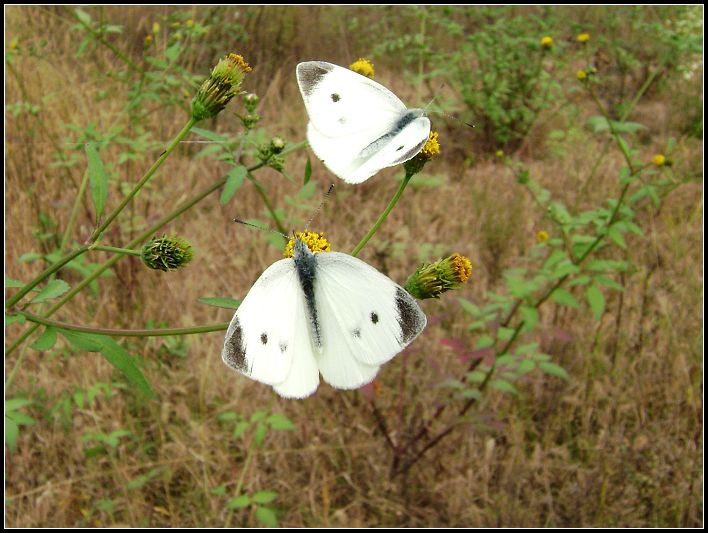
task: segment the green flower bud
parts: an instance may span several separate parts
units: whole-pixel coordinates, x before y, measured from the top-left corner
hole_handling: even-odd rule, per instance
[[[439,298],[440,294],[460,287],[471,277],[472,265],[468,258],[457,253],[454,253],[448,257],[437,262],[419,267],[414,274],[410,276],[404,287],[411,295],[418,299]]]
[[[240,90],[240,86],[246,74],[253,69],[246,63],[242,56],[235,54],[229,54],[215,66],[210,76],[202,85],[198,91],[192,103],[192,115],[195,120],[202,120],[217,115]]]
[[[187,265],[193,259],[193,251],[191,246],[187,240],[174,236],[164,236],[160,238],[155,238],[145,244],[142,250],[142,260],[144,264],[150,268],[165,271],[173,271]]]

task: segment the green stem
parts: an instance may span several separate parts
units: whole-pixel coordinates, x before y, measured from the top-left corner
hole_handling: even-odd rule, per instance
[[[356,256],[378,230],[397,203],[413,175],[406,173],[398,189],[386,208],[373,226],[362,240],[354,249],[351,254],[352,256]]]
[[[130,255],[140,257],[142,256],[142,252],[137,250],[121,248],[114,247],[110,246],[98,245],[94,245],[90,247],[90,250],[95,251],[101,251],[113,253],[126,255]]]
[[[228,327],[229,323],[222,323],[210,325],[185,328],[136,329],[127,330],[123,329],[104,328],[85,326],[73,324],[52,320],[24,311],[20,311],[17,313],[25,316],[27,320],[43,325],[56,328],[108,336],[137,337],[148,337],[167,336],[184,335],[206,333],[220,331],[225,331]]]
[[[164,161],[198,121],[193,117],[192,116],[183,128],[171,142],[167,148],[155,162],[139,182],[135,186],[133,189],[111,213],[107,216],[105,221],[94,231],[88,242],[92,243],[96,241],[111,223],[120,213],[145,184],[154,174]]]

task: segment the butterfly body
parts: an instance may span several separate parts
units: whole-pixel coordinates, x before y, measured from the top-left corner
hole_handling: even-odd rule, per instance
[[[414,157],[423,147],[427,141],[430,130],[430,122],[423,109],[409,109],[388,89],[368,78],[343,67],[320,61],[311,61],[298,64],[296,70],[298,82],[310,120],[308,127],[308,142],[315,153],[332,172],[348,183],[361,183],[382,169],[402,163]]]
[[[241,303],[228,328],[221,357],[229,367],[253,379],[271,385],[282,397],[303,398],[313,393],[318,388],[320,372],[325,381],[336,388],[354,389],[372,381],[383,363],[387,362],[414,340],[426,325],[426,318],[413,298],[397,284],[363,261],[343,253],[333,252],[312,253],[301,239],[295,241],[294,258],[277,261],[262,274]]]

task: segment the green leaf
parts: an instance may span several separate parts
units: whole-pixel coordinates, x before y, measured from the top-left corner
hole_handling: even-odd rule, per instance
[[[518,394],[518,391],[514,385],[506,381],[497,379],[498,380],[493,380],[489,383],[490,387],[498,390],[516,395]]]
[[[268,527],[278,527],[278,523],[277,516],[274,510],[266,507],[258,507],[256,510],[256,517],[259,522]]]
[[[538,310],[534,307],[527,305],[522,305],[519,310],[522,318],[524,322],[524,331],[526,332],[530,331],[534,329],[538,322],[539,318]]]
[[[5,278],[5,287],[8,288],[19,288],[24,287],[24,283],[20,281],[8,278]]]
[[[54,279],[49,282],[32,300],[30,303],[40,303],[60,296],[70,290],[70,286],[65,281],[58,279]]]
[[[475,349],[480,350],[491,346],[495,344],[495,339],[489,335],[482,335],[475,344]]]
[[[241,495],[231,499],[227,504],[227,508],[234,509],[243,508],[250,505],[251,501],[249,495]]]
[[[308,156],[305,167],[305,171],[303,181],[303,185],[307,185],[310,180],[312,172],[312,168],[311,163],[309,156]]]
[[[551,296],[556,303],[577,309],[580,307],[577,301],[573,295],[565,289],[558,287],[553,292]]]
[[[497,330],[497,337],[499,340],[506,341],[510,340],[514,334],[515,330],[513,328],[501,327]]]
[[[586,291],[586,297],[589,304],[595,316],[595,320],[599,320],[603,314],[605,309],[605,300],[604,296],[602,292],[598,287],[594,285],[590,285]]]
[[[536,364],[533,360],[527,359],[520,362],[516,370],[521,375],[529,373],[535,369]]]
[[[269,503],[275,500],[278,496],[278,492],[268,491],[259,491],[252,495],[252,502],[259,504],[264,504]]]
[[[275,413],[268,417],[266,421],[273,429],[278,430],[285,430],[290,431],[295,429],[295,425],[284,415]]]
[[[58,332],[62,334],[72,345],[82,351],[95,352],[100,352],[107,361],[118,370],[134,385],[144,394],[149,398],[154,399],[157,397],[153,390],[141,371],[126,350],[110,337],[57,328]]]
[[[5,416],[5,442],[10,450],[14,451],[19,432],[18,425],[12,420]]]
[[[224,142],[228,141],[228,137],[222,135],[202,128],[194,127],[189,132],[195,133],[209,140],[217,142]]]
[[[212,306],[221,308],[232,309],[237,309],[241,302],[241,300],[223,297],[201,297],[197,300],[201,303]]]
[[[105,170],[104,166],[97,149],[96,143],[87,143],[86,148],[88,163],[89,180],[96,214],[96,219],[99,220],[103,213],[108,195],[108,176]]]
[[[595,276],[594,281],[597,283],[612,289],[620,291],[624,291],[624,287],[619,283],[607,277],[598,275],[599,276]]]
[[[561,367],[553,363],[545,361],[543,361],[538,364],[540,370],[546,374],[558,377],[565,380],[569,379],[567,372]]]
[[[263,444],[268,428],[265,424],[259,422],[253,435],[253,441],[255,446],[259,447]]]
[[[241,421],[236,424],[232,434],[234,438],[238,438],[242,435],[243,435],[250,425],[250,423],[246,421]]]
[[[479,307],[465,298],[458,297],[457,299],[464,311],[470,314],[474,317],[477,317],[481,315],[481,312]]]
[[[241,165],[232,168],[227,174],[227,178],[220,199],[220,203],[223,205],[227,204],[233,197],[238,190],[242,185],[247,175],[247,170],[245,166]]]
[[[317,183],[314,181],[310,181],[302,187],[298,193],[298,197],[302,200],[305,200],[310,198],[314,195]]]
[[[32,349],[39,351],[44,351],[48,350],[52,348],[56,342],[57,338],[57,332],[55,328],[51,327],[47,327],[42,334],[31,346]]]
[[[619,246],[624,249],[628,248],[627,247],[626,243],[619,229],[613,226],[608,228],[608,236]]]
[[[17,323],[24,324],[26,320],[25,316],[21,314],[11,315],[7,315],[6,313],[5,318],[5,325],[6,327],[12,324]]]

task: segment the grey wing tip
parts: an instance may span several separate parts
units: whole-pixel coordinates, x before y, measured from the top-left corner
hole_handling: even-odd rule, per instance
[[[325,75],[333,70],[334,65],[326,62],[317,61],[300,62],[296,68],[297,81],[301,91],[305,96],[309,96],[312,92],[314,88]]]
[[[413,298],[402,288],[398,287],[396,291],[395,301],[398,314],[398,320],[401,332],[400,342],[401,346],[407,346],[411,342],[420,334],[427,324],[427,319],[425,315]]]
[[[227,366],[242,373],[248,373],[248,368],[247,364],[246,353],[243,336],[243,330],[236,316],[234,318],[228,329],[226,336],[222,353],[222,359]]]

